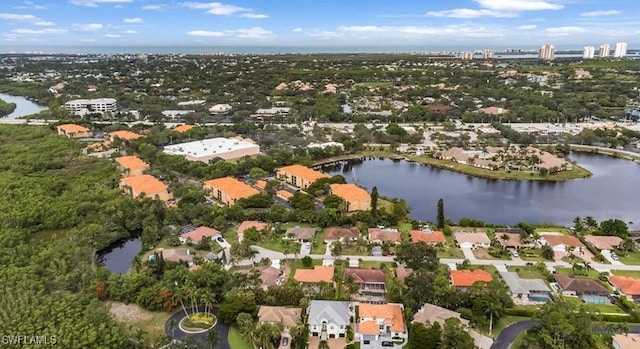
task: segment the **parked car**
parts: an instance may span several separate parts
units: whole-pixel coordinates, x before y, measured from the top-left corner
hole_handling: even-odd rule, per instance
[[[289,338],[288,337],[284,337],[282,341],[282,346],[287,346],[289,342]]]
[[[517,251],[512,251],[511,255],[513,256],[511,257],[518,258],[519,256],[519,255]]]
[[[393,347],[394,345],[394,343],[390,341],[382,341],[382,344],[381,342],[382,347]]]

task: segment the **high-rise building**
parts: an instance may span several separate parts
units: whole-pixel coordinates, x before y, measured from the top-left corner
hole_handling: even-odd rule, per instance
[[[600,45],[599,56],[600,58],[604,58],[609,57],[610,53],[610,45],[607,43]]]
[[[482,54],[483,54],[483,59],[493,59],[494,57],[494,51],[489,49],[485,49]]]
[[[585,46],[584,48],[583,55],[583,59],[593,59],[595,54],[595,50],[594,46]]]
[[[621,57],[625,57],[627,53],[627,43],[625,42],[617,42],[615,48],[614,57],[621,58]]]
[[[474,56],[474,52],[472,51],[468,52],[461,52],[460,57],[461,55],[461,59],[466,60],[472,60]]]
[[[550,44],[546,44],[542,45],[539,51],[539,59],[546,60],[553,60],[555,57],[555,49],[554,45]]]

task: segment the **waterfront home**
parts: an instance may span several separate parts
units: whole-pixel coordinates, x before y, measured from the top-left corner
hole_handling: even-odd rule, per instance
[[[466,249],[485,248],[489,248],[491,244],[491,240],[490,239],[485,232],[479,232],[475,233],[469,232],[455,232],[454,235],[454,239],[458,244],[460,248]]]
[[[221,236],[221,234],[218,230],[204,226],[201,226],[193,230],[183,233],[179,238],[181,243],[191,242],[197,244],[201,242],[203,238],[207,237],[213,240],[217,236]]]
[[[425,303],[418,311],[413,317],[412,323],[421,323],[430,328],[433,324],[438,323],[443,329],[446,320],[450,318],[454,318],[458,319],[465,329],[469,326],[469,320],[462,318],[460,313],[428,303]]]
[[[307,322],[309,330],[310,337],[320,337],[319,340],[325,340],[328,338],[341,338],[346,336],[347,327],[350,325],[350,321],[353,311],[349,302],[339,301],[311,300],[308,310],[308,318]]]
[[[346,212],[362,211],[366,211],[371,209],[371,196],[366,190],[352,183],[347,184],[330,184],[330,193],[343,199],[347,205]]]
[[[614,250],[624,241],[620,237],[616,236],[606,236],[590,235],[586,235],[584,239],[597,249],[601,251],[609,251]]]
[[[373,348],[379,348],[378,341],[404,340],[407,336],[407,329],[404,322],[403,311],[404,307],[400,304],[388,303],[390,304],[364,304],[360,303],[359,307],[357,323],[355,329],[355,340],[360,342],[360,348],[364,349]]]
[[[349,227],[329,227],[325,228],[324,233],[325,233],[324,238],[324,242],[331,242],[341,240],[339,241],[356,240],[360,235],[360,230],[354,226]]]
[[[533,302],[546,302],[551,300],[551,290],[542,279],[521,279],[518,274],[514,272],[499,272],[500,276],[507,286],[512,298],[527,299]]]
[[[297,324],[302,323],[302,308],[294,308],[279,306],[260,306],[258,313],[258,321],[262,324],[268,323],[273,324],[281,324],[283,327],[283,332],[288,333],[290,329],[296,326]]]
[[[350,278],[359,287],[358,292],[360,297],[356,297],[361,301],[366,302],[370,301],[377,302],[384,301],[384,299],[379,299],[385,295],[386,290],[385,283],[387,278],[383,270],[371,268],[357,268],[347,267],[344,271],[345,278]]]
[[[320,291],[320,287],[322,283],[328,283],[333,285],[334,283],[333,279],[335,271],[335,267],[331,266],[314,266],[314,269],[296,269],[294,276],[294,280],[300,282],[305,290],[310,293],[316,293]]]
[[[609,291],[599,282],[591,279],[575,278],[568,275],[560,274],[554,274],[553,276],[558,286],[564,295],[576,296],[582,299],[585,303],[604,304],[609,304]]]
[[[210,196],[224,204],[230,206],[234,205],[238,200],[259,194],[258,190],[232,177],[222,177],[204,182],[203,187],[204,191],[210,195]]]
[[[433,231],[429,229],[425,229],[423,230],[412,230],[410,233],[411,241],[414,243],[423,242],[431,245],[440,244],[446,244],[446,239],[442,231]]]
[[[493,279],[492,275],[486,271],[481,269],[477,269],[473,271],[469,270],[451,270],[450,273],[451,283],[454,288],[459,291],[464,291],[472,286],[477,283],[487,283],[492,281]]]
[[[620,276],[609,276],[609,280],[612,285],[618,289],[618,291],[636,302],[640,302],[640,279],[630,277]]]
[[[193,264],[193,256],[188,248],[175,248],[173,249],[165,249],[161,250],[161,255],[165,261],[174,262],[187,262],[191,267]]]
[[[74,124],[63,124],[56,126],[57,134],[65,136],[72,139],[83,138],[89,138],[93,135],[92,131],[88,128],[80,125]]]
[[[159,180],[152,176],[147,174],[143,174],[141,175],[125,177],[120,180],[119,188],[128,194],[135,198],[142,197],[148,197],[157,200],[168,201],[173,199],[173,195],[169,190],[168,186]]]
[[[292,227],[286,230],[284,238],[293,240],[300,243],[312,241],[314,237],[316,232],[315,228]]]
[[[397,229],[391,228],[383,228],[385,229],[377,228],[368,228],[368,238],[369,242],[374,243],[378,243],[380,244],[385,243],[400,244],[402,241],[401,235]]]
[[[125,177],[132,176],[141,175],[150,168],[150,165],[141,159],[136,156],[122,156],[115,159],[119,171],[122,172]]]
[[[278,169],[277,168],[276,175],[277,178],[297,187],[302,189],[306,189],[313,183],[317,180],[321,178],[330,178],[330,176],[326,174],[301,165],[295,165],[286,166]]]

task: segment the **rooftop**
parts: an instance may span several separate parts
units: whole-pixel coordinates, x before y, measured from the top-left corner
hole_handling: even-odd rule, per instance
[[[430,243],[446,243],[446,239],[442,231],[420,230],[412,230],[410,233],[411,241],[415,243],[421,242]]]
[[[181,125],[177,126],[172,130],[175,132],[180,133],[184,133],[196,127],[194,126],[196,125],[190,125],[184,124],[186,125]]]
[[[445,321],[450,318],[456,318],[460,320],[462,324],[466,326],[469,324],[469,320],[463,319],[461,318],[461,314],[457,312],[431,304],[425,303],[421,309],[414,315],[412,323],[420,323],[432,325],[437,322],[442,326],[444,326]]]
[[[630,277],[620,276],[610,276],[609,279],[620,291],[626,295],[633,296],[640,296],[640,279]]]
[[[364,189],[352,183],[347,184],[331,184],[330,187],[332,193],[342,198],[347,201],[370,201],[371,197],[369,193]]]
[[[349,267],[344,269],[344,276],[351,276],[356,283],[385,283],[386,280],[386,276],[383,270],[371,268],[351,268]]]
[[[62,130],[68,133],[71,132],[73,133],[78,132],[90,132],[89,128],[80,125],[74,124],[62,124],[57,126],[57,129]]]
[[[267,228],[268,224],[264,222],[256,221],[243,221],[237,229],[237,233],[240,234],[244,233],[247,229],[251,228],[255,228],[257,231],[261,231]]]
[[[551,291],[545,282],[541,279],[524,279],[520,278],[518,274],[514,272],[500,272],[500,275],[510,290],[512,294],[520,294],[527,295],[533,291],[545,291],[549,292]]]
[[[636,349],[640,347],[640,334],[614,334],[612,338],[613,343],[617,343],[616,349]]]
[[[147,169],[151,166],[149,164],[145,162],[141,159],[136,156],[123,156],[115,159],[116,162],[120,164],[123,168],[131,170],[143,169]]]
[[[568,235],[559,235],[542,235],[541,238],[545,240],[549,245],[553,246],[564,245],[576,247],[586,247],[577,237]]]
[[[292,236],[297,239],[302,239],[304,240],[311,239],[315,236],[316,230],[315,228],[311,228],[291,227],[293,228],[288,228],[285,233],[286,238],[287,237]]]
[[[495,235],[496,239],[502,246],[507,247],[518,247],[522,244],[520,234],[512,233],[496,233]]]
[[[350,322],[350,314],[351,312],[349,302],[343,301],[310,300],[310,303],[308,313],[308,324],[313,325],[321,325],[324,321],[336,323],[338,325],[348,325]]]
[[[321,178],[331,178],[328,174],[323,173],[301,165],[296,164],[294,165],[286,166],[278,169],[278,172],[283,172],[296,177],[301,178],[310,182],[311,183]]]
[[[217,137],[219,138],[214,138],[189,142],[165,146],[163,152],[170,154],[177,155],[190,156],[196,158],[205,157],[217,154],[223,154],[232,151],[257,147],[256,144],[231,138]]]
[[[260,306],[258,313],[258,318],[259,322],[281,323],[284,327],[293,327],[301,322],[301,318],[302,308],[291,308],[279,306]]]
[[[294,194],[286,190],[278,190],[277,192],[276,190],[276,195],[287,200],[288,200],[294,196]]]
[[[590,279],[575,278],[568,275],[558,274],[553,274],[554,278],[556,281],[564,291],[591,292],[608,293],[608,290],[601,284],[597,281]]]
[[[335,269],[333,266],[314,266],[314,269],[297,269],[294,276],[294,279],[299,282],[306,283],[333,282],[333,278]]]
[[[230,197],[235,199],[246,198],[260,193],[258,190],[232,177],[224,177],[205,181],[204,185],[209,187],[216,188],[220,190]]]
[[[355,239],[360,235],[360,230],[354,226],[349,228],[339,227],[328,227],[324,229],[325,233],[324,240],[337,240],[342,238],[346,238]]]
[[[159,193],[164,192],[168,190],[168,186],[159,180],[152,176],[147,174],[127,177],[121,178],[121,183],[127,186],[132,188],[135,192],[139,194],[144,193],[149,196]]]
[[[450,273],[453,286],[467,287],[471,286],[477,282],[492,282],[493,278],[490,273],[481,269],[477,269],[473,271],[467,270],[451,270]]]
[[[483,243],[487,244],[491,243],[491,241],[487,234],[483,232],[479,233],[454,233],[454,239],[459,243],[467,242],[472,243]]]
[[[592,245],[599,250],[613,250],[624,241],[620,237],[614,236],[604,236],[590,235],[586,235],[585,240],[592,244]]]
[[[401,234],[397,230],[393,229],[368,228],[369,240],[379,240],[389,242],[401,242]]]
[[[359,305],[359,314],[360,318],[370,318],[383,319],[384,323],[392,323],[391,331],[396,332],[403,332],[405,331],[402,307],[400,304],[395,304],[391,303],[387,304],[365,304],[363,303]]]
[[[119,138],[123,140],[132,140],[141,137],[139,134],[126,130],[119,130],[121,131],[117,131],[111,132],[109,134],[110,136],[115,138],[115,137]]]
[[[199,243],[204,237],[211,237],[217,234],[222,234],[218,230],[204,226],[200,226],[194,230],[187,233],[182,234],[181,237],[185,239],[189,239],[195,243]]]

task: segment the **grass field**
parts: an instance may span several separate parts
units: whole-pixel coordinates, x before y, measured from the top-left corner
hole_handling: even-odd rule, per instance
[[[311,252],[313,254],[324,254],[326,251],[326,245],[324,242],[324,235],[325,237],[324,231],[321,232],[316,234],[312,243],[312,247]]]
[[[241,335],[237,327],[233,326],[229,328],[228,341],[228,342],[231,349],[253,349],[252,345],[244,340],[241,336]]]
[[[535,266],[507,266],[507,270],[512,272],[516,272],[521,278],[526,279],[543,279],[544,281],[545,277],[544,274],[539,271]]]
[[[636,270],[611,270],[611,274],[615,275],[616,276],[624,276],[628,277],[639,278],[640,280],[640,271]]]
[[[582,270],[581,272],[587,275],[575,275],[575,277],[580,278],[598,279],[600,275],[601,274],[597,271],[592,269],[588,270]],[[556,271],[560,274],[566,274],[570,275],[574,273],[574,272],[572,268],[568,268],[556,267]]]
[[[578,305],[585,305],[590,311],[603,313],[624,314],[628,314],[616,305],[610,304],[589,304],[585,303],[580,299],[576,297],[564,297],[564,299],[571,303]]]
[[[625,256],[620,256],[619,259],[621,263],[632,265],[640,265],[640,252],[632,252],[634,253],[630,253]]]

